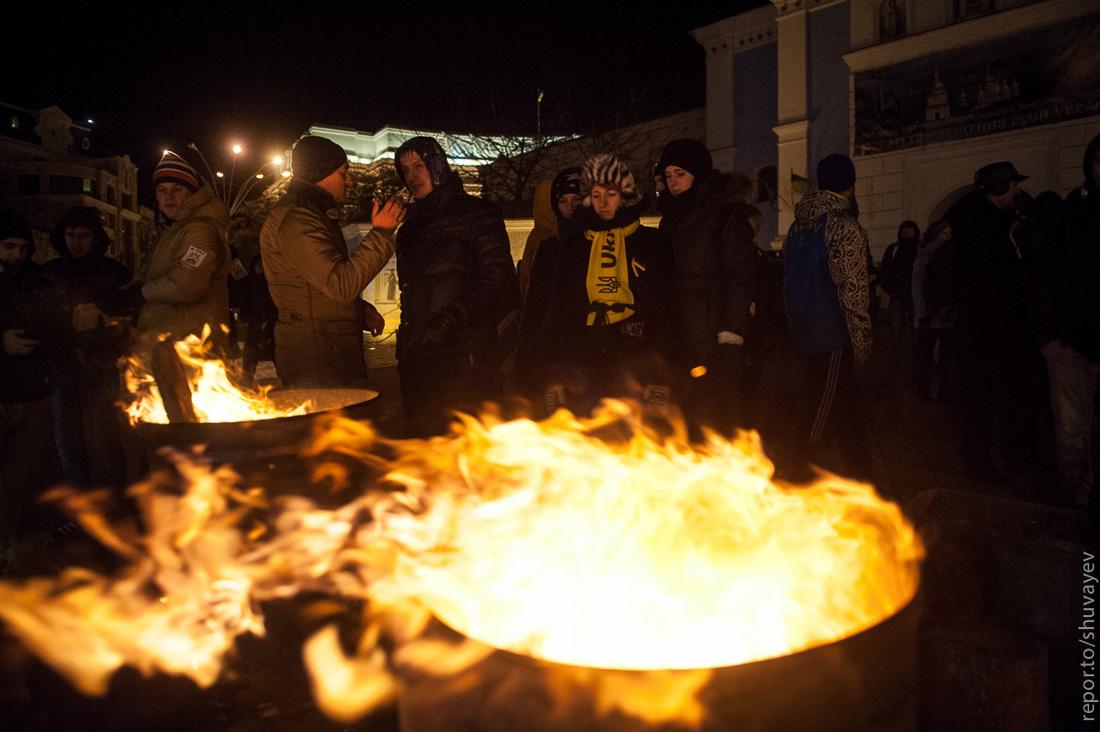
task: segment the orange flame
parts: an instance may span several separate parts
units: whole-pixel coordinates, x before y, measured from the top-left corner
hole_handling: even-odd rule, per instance
[[[447,437],[385,444],[399,455],[389,464],[389,490],[365,490],[359,499],[336,509],[322,509],[305,497],[290,497],[269,508],[258,491],[240,492],[226,469],[213,472],[193,462],[180,462],[188,487],[181,497],[147,484],[137,489],[149,533],[136,543],[112,533],[86,503],[67,497],[83,524],[130,559],[130,570],[119,580],[69,574],[20,586],[0,583],[0,614],[31,647],[88,693],[102,693],[108,674],[122,664],[189,675],[202,685],[214,682],[222,655],[241,632],[263,633],[255,602],[314,589],[369,600],[365,631],[354,654],[346,654],[331,626],[308,641],[304,652],[320,707],[333,719],[352,720],[398,693],[392,669],[457,681],[496,648],[570,665],[577,684],[593,669],[659,670],[647,675],[615,671],[598,680],[599,713],[619,711],[649,722],[673,721],[696,726],[706,713],[694,698],[714,668],[779,656],[841,639],[877,624],[905,607],[917,590],[921,544],[897,507],[878,498],[871,487],[828,475],[805,487],[776,484],[755,433],[728,442],[713,435],[701,446],[647,437],[625,404],[610,402],[593,420],[578,420],[564,411],[543,422],[465,419],[462,427]],[[329,415],[320,419],[315,445],[368,461],[381,441],[369,426]],[[433,615],[470,639],[446,644],[428,632]],[[254,522],[265,510],[267,530],[256,532]],[[611,441],[595,436],[614,433],[630,437]]]
[[[174,344],[174,349],[187,374],[195,414],[200,422],[234,422],[271,419],[308,413],[311,402],[284,407],[273,402],[269,395],[270,387],[264,386],[255,391],[243,389],[232,381],[224,361],[212,356],[209,326],[204,326],[202,337],[190,335]],[[130,357],[125,373],[126,389],[135,399],[124,408],[132,425],[142,422],[165,424],[169,422],[159,389],[152,374],[140,358]]]

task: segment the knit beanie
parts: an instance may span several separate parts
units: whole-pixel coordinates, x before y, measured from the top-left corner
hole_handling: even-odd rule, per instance
[[[347,154],[339,145],[324,137],[308,135],[297,140],[291,152],[291,170],[294,178],[311,183],[316,183],[324,179],[348,162]]]
[[[597,185],[616,189],[621,193],[623,206],[631,206],[641,202],[641,195],[636,186],[635,180],[626,163],[614,155],[605,153],[592,156],[586,160],[582,170],[582,191],[585,197],[584,205],[591,206],[591,189]]]
[[[856,172],[853,162],[848,156],[841,153],[835,153],[827,156],[820,161],[817,167],[817,180],[819,189],[840,193],[846,191],[854,185],[856,178]]]
[[[154,186],[169,182],[179,184],[194,193],[200,186],[200,179],[194,168],[180,156],[169,150],[165,150],[161,160],[154,169],[152,177]]]
[[[664,148],[661,154],[658,166],[662,177],[666,168],[671,165],[681,168],[696,178],[704,176],[713,169],[713,162],[711,154],[703,144],[693,139],[681,138],[670,141]]]
[[[571,194],[581,195],[581,167],[569,167],[558,173],[553,180],[551,187],[551,202],[555,208],[562,195]]]

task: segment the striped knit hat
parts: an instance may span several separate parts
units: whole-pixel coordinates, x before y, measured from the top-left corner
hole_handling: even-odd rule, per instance
[[[641,194],[637,189],[634,177],[625,162],[612,154],[597,154],[587,159],[582,169],[581,182],[581,189],[584,195],[584,205],[591,206],[591,200],[590,193],[593,186],[600,186],[614,188],[620,192],[623,206],[633,206],[642,200]]]
[[[192,192],[196,191],[200,186],[199,176],[193,167],[177,154],[169,150],[165,150],[161,160],[154,169],[152,177],[154,186],[167,182],[176,183],[188,189]]]

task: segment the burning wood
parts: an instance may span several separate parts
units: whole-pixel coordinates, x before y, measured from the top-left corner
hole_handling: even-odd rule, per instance
[[[351,656],[339,645],[334,627],[320,632],[304,648],[318,703],[333,719],[353,720],[395,694],[394,668],[448,682],[498,648],[580,669],[619,669],[598,708],[644,720],[697,725],[707,712],[695,698],[713,669],[782,656],[848,637],[890,618],[909,602],[917,589],[921,544],[897,507],[878,498],[871,487],[826,475],[810,486],[777,485],[755,433],[728,442],[712,435],[703,447],[647,437],[624,404],[610,403],[598,418],[583,422],[562,411],[546,422],[472,420],[447,438],[385,443],[368,425],[334,417],[324,419],[312,449],[375,461],[379,445],[392,454],[384,490],[363,486],[360,498],[332,510],[297,495],[270,504],[258,488],[243,492],[230,472],[181,461],[185,489],[145,484],[134,488],[148,531],[140,540],[127,539],[98,519],[93,507],[72,494],[63,497],[89,530],[129,560],[129,570],[115,579],[75,572],[22,585],[0,584],[0,617],[33,649],[87,693],[101,693],[112,671],[127,663],[143,671],[187,674],[201,684],[214,683],[224,653],[240,633],[264,633],[256,602],[312,590],[367,600],[366,629]],[[433,616],[471,640],[444,643],[430,632]],[[611,443],[595,436],[614,432],[633,436]]]
[[[148,365],[138,358],[131,358],[125,372],[125,384],[134,401],[124,407],[131,424],[146,423],[166,424],[170,422],[239,422],[269,419],[304,414],[310,411],[310,401],[291,405],[276,404],[269,395],[270,386],[250,391],[234,381],[225,362],[211,355],[208,326],[201,337],[191,336],[174,343],[163,341],[153,347]]]

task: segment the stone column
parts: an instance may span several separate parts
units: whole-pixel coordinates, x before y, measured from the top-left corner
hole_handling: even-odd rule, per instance
[[[706,144],[712,154],[715,167],[721,170],[735,170],[736,150],[734,144],[734,53],[729,37],[719,39],[714,39],[704,44],[707,52],[706,87]]]
[[[808,15],[802,0],[771,0],[777,9],[778,123],[774,130],[778,141],[777,186],[779,201],[777,240],[780,244],[794,219],[794,206],[797,194],[792,190],[792,180],[797,176],[809,180],[809,144],[810,122],[809,118]]]

